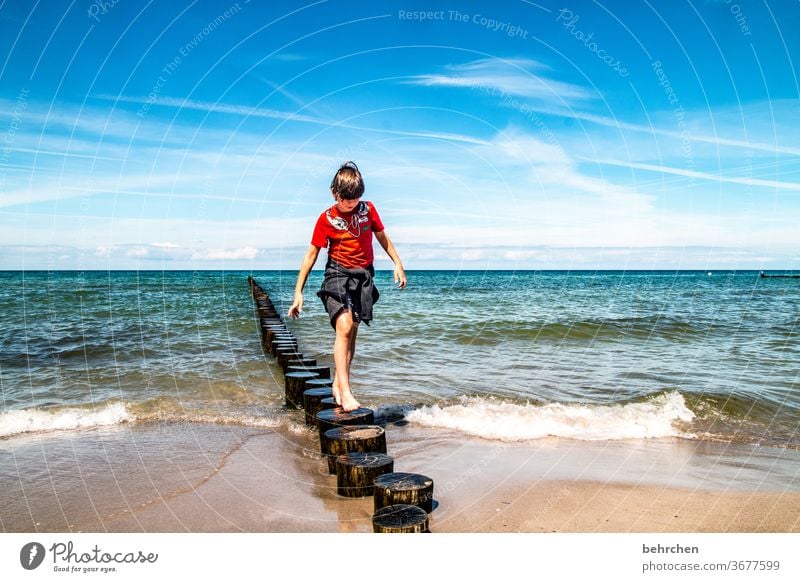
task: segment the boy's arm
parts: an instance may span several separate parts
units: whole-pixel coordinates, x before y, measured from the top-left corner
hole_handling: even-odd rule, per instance
[[[311,244],[302,261],[299,272],[294,293],[293,303],[289,309],[288,314],[290,318],[298,318],[302,310],[304,301],[302,292],[309,274],[317,259],[320,249]]]
[[[375,237],[390,258],[391,258],[395,265],[394,272],[394,280],[398,285],[399,289],[406,288],[407,280],[403,266],[399,256],[391,240],[385,230],[378,232],[374,233]]]

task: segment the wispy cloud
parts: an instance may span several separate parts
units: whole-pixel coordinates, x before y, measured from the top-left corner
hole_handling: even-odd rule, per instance
[[[169,243],[152,243],[148,244],[121,244],[109,246],[99,246],[94,249],[94,255],[98,257],[117,260],[127,258],[150,260],[189,261],[197,262],[222,260],[227,261],[235,261],[252,260],[258,257],[262,251],[254,246],[222,248],[185,247]],[[84,249],[74,249],[78,252],[84,252]]]
[[[95,160],[110,161],[122,161],[126,158],[118,157],[111,157],[92,154],[83,154],[52,150],[18,147],[10,148],[11,152],[25,153],[44,156],[65,157],[79,158]]]
[[[528,268],[559,269],[641,269],[716,269],[723,268],[740,269],[785,268],[787,264],[796,264],[800,258],[793,249],[753,248],[720,245],[654,246],[596,246],[580,244],[570,246],[524,245],[520,244],[489,246],[426,244],[408,244],[403,246],[403,256],[408,268],[434,268],[475,270]],[[129,249],[117,248],[96,254],[81,248],[62,245],[0,245],[0,268],[57,269],[91,268],[102,269],[174,268],[187,269],[207,268],[230,260],[239,269],[281,268],[297,269],[297,256],[302,256],[303,248],[283,249],[281,253],[271,249],[259,249],[258,257],[212,261],[193,259],[187,254],[164,254],[152,251],[143,256],[126,256]],[[376,269],[388,269],[392,264],[377,254]]]
[[[574,109],[568,111],[533,103],[529,105],[530,110],[545,115],[568,118],[622,131],[666,137],[681,142],[703,143],[718,146],[740,148],[772,154],[785,154],[800,157],[800,148],[782,140],[776,133],[789,131],[794,134],[792,139],[797,140],[796,132],[791,132],[790,128],[794,126],[800,112],[800,106],[793,102],[776,102],[748,104],[735,110],[716,110],[682,111],[678,112],[685,118],[686,128],[681,130],[676,129],[675,111],[650,111],[654,123],[649,124],[632,123],[620,117],[606,116]],[[763,111],[775,110],[772,117],[756,120],[753,114],[758,110],[764,118]],[[729,135],[734,131],[752,135],[751,139],[739,139]],[[772,134],[773,144],[762,140],[765,133]],[[711,134],[705,126],[713,124],[715,132]],[[778,120],[790,122],[788,126],[778,124]]]
[[[244,248],[222,249],[213,248],[200,250],[192,254],[191,259],[196,260],[210,261],[219,260],[251,260],[256,258],[259,254],[259,250],[254,247],[242,247]]]
[[[139,246],[141,247],[136,247],[128,249],[125,256],[136,258],[143,258],[148,256],[150,252],[148,248]]]
[[[779,153],[800,156],[800,148],[782,145],[777,143],[772,144],[746,140],[734,139],[720,135],[707,135],[690,131],[686,132],[681,132],[652,125],[641,125],[624,122],[617,119],[577,112],[572,117],[600,125],[630,131],[653,134],[681,140],[685,139],[694,142],[708,143],[713,145],[728,146],[772,153]]]
[[[583,87],[548,78],[549,68],[539,62],[527,59],[483,59],[464,64],[448,66],[445,73],[420,75],[410,82],[419,85],[464,88],[487,92],[502,99],[507,95],[531,99],[525,104],[528,111],[550,116],[568,118],[618,130],[669,138],[681,143],[686,141],[724,147],[738,148],[773,154],[800,156],[800,147],[791,143],[797,139],[797,132],[791,130],[800,112],[800,105],[794,100],[774,100],[744,104],[723,109],[678,112],[685,120],[685,127],[677,130],[676,111],[659,111],[649,112],[655,122],[649,124],[633,123],[620,116],[609,116],[585,111],[582,106],[597,96]],[[745,139],[733,137],[733,132],[745,134]],[[778,122],[791,120],[789,126]]]
[[[525,245],[484,247],[429,245],[411,245],[404,249],[405,255],[411,263],[422,262],[441,268],[454,269],[540,268],[579,269],[611,268],[618,269],[662,269],[669,268],[692,269],[726,268],[737,269],[755,269],[783,263],[794,256],[788,252],[770,256],[760,255],[758,250],[735,246],[713,245],[660,246],[594,246],[577,244],[570,246]],[[378,265],[380,269],[388,265]]]
[[[420,75],[407,82],[413,84],[432,87],[450,87],[476,89],[531,99],[541,102],[548,102],[558,106],[564,106],[576,101],[581,102],[594,99],[595,95],[582,87],[553,79],[545,74],[550,72],[548,67],[536,61],[518,58],[512,59],[493,59],[486,58],[463,64],[446,66],[445,72]]]
[[[156,106],[203,111],[210,113],[220,113],[246,117],[248,116],[291,121],[297,121],[325,125],[331,125],[332,121],[296,113],[266,108],[200,101],[167,97],[159,97],[153,99],[134,97],[120,97],[101,95],[97,98],[118,102],[152,106]]]
[[[57,179],[45,180],[39,180],[33,184],[4,192],[0,198],[0,208],[34,204],[42,202],[92,196],[99,194],[116,194],[122,191],[145,193],[152,190],[174,188],[178,185],[195,183],[196,178],[188,174],[180,174],[167,173],[163,174],[110,176],[99,178],[88,175],[61,176]]]
[[[736,177],[728,176],[718,173],[701,172],[655,164],[648,164],[619,160],[597,159],[585,159],[586,161],[606,165],[636,169],[700,179],[715,182],[720,182],[762,187],[800,192],[800,183],[776,181],[745,177]]]
[[[122,102],[137,104],[153,104],[164,107],[202,111],[209,113],[220,113],[244,117],[252,117],[273,119],[291,122],[308,123],[330,127],[372,132],[381,134],[411,137],[419,137],[476,144],[485,142],[477,138],[455,133],[427,131],[397,130],[353,124],[344,120],[329,119],[273,109],[238,105],[229,105],[216,103],[160,97],[153,101],[142,98],[100,96],[100,98],[113,99]],[[378,114],[382,111],[373,111],[372,114]]]
[[[606,208],[618,207],[617,213],[627,215],[633,212],[648,212],[652,206],[653,196],[639,192],[636,189],[613,183],[608,180],[583,173],[578,167],[575,158],[560,145],[545,143],[537,137],[516,128],[509,128],[497,135],[489,147],[479,149],[480,155],[490,163],[498,168],[501,175],[534,191],[538,191],[547,196],[554,192],[559,192],[560,196],[587,195],[603,203]]]

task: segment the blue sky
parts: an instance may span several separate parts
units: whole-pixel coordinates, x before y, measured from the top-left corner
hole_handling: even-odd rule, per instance
[[[500,2],[304,2],[9,1],[0,4],[0,269],[297,269],[317,215],[331,203],[327,185],[338,164],[352,158],[362,167],[369,199],[376,204],[408,269],[749,269],[800,268],[800,34],[800,4],[793,0],[774,1]],[[381,256],[375,267],[388,268],[389,260]]]

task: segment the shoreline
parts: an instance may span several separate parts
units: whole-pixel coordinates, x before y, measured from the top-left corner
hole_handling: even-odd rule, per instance
[[[591,442],[548,439],[522,445],[488,441],[411,425],[386,427],[389,452],[395,459],[395,471],[420,472],[433,478],[436,508],[429,518],[432,532],[800,532],[800,456],[795,451],[681,440]],[[17,470],[15,475],[4,452],[1,483],[3,499],[0,525],[5,532],[371,532],[372,499],[346,499],[336,496],[335,477],[329,476],[318,453],[315,433],[291,422],[274,430],[186,423],[122,425],[60,434],[50,433],[7,441]],[[34,472],[44,464],[48,471]]]

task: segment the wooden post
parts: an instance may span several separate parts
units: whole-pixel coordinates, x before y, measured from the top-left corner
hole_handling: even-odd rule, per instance
[[[262,330],[263,330],[267,340],[271,342],[274,335],[281,333],[289,333],[288,328],[282,323],[270,323],[266,324],[266,325],[262,323]]]
[[[311,387],[306,389],[303,394],[303,408],[305,412],[305,423],[309,426],[317,426],[316,415],[319,411],[323,410],[321,403],[322,399],[332,396],[332,391],[329,384],[328,386]],[[320,380],[318,379],[311,379],[304,384],[309,387]]]
[[[277,355],[281,351],[285,352],[293,350],[299,353],[298,346],[297,342],[282,340],[278,342],[273,342],[271,351]]]
[[[336,402],[334,396],[323,398],[320,402],[321,411],[322,410],[336,409],[337,408],[341,410],[341,408]],[[316,422],[316,426],[318,426],[318,419],[315,418]]]
[[[283,335],[277,335],[273,337],[270,343],[270,348],[274,349],[279,346],[292,346],[297,347],[297,338],[289,334]]]
[[[275,309],[270,307],[259,306],[257,310],[260,317],[263,318],[277,318],[280,316]]]
[[[290,344],[279,344],[274,351],[275,357],[281,365],[282,370],[286,370],[283,366],[282,362],[288,362],[289,359],[296,359],[303,356],[298,351],[297,346]],[[280,359],[282,355],[284,359]]]
[[[276,340],[285,338],[290,339],[295,339],[287,329],[283,326],[268,326],[268,327],[264,335],[264,342],[269,345],[275,342]]]
[[[306,381],[307,389],[316,388],[332,388],[332,380],[322,377],[321,377],[310,380]],[[332,389],[331,392],[327,397],[332,397]],[[308,370],[301,370],[304,371],[310,371]]]
[[[274,333],[270,334],[270,341],[273,343],[281,341],[297,341],[297,338],[289,331],[274,330]]]
[[[329,474],[336,474],[336,459],[340,455],[352,452],[372,452],[387,453],[385,431],[382,427],[374,425],[354,425],[336,428],[326,431],[322,445],[322,455],[327,456],[328,470]]]
[[[290,360],[285,371],[285,372],[300,371],[306,371],[306,367],[318,365],[315,359],[305,358],[305,357],[301,360]]]
[[[293,372],[285,375],[285,402],[287,406],[301,409],[303,404],[303,393],[305,390],[304,382],[309,379],[318,378],[317,374],[309,372]]]
[[[292,361],[303,357],[303,354],[298,352],[296,348],[284,349],[286,348],[280,348],[277,350],[278,356],[278,362],[285,374],[286,373],[289,361]],[[306,371],[314,371],[312,370],[303,370]]]
[[[393,471],[393,458],[385,453],[363,452],[353,452],[340,455],[336,460],[337,494],[346,497],[364,497],[372,495],[374,488],[373,483],[376,477]]]
[[[273,331],[273,326],[272,325],[268,326],[261,326],[260,330],[261,336],[262,344],[268,345],[272,342],[270,338]]]
[[[271,323],[266,325],[262,323],[261,328],[262,339],[265,344],[271,343],[273,338],[275,334],[282,333],[288,333],[288,331],[283,324],[277,324]]]
[[[380,509],[372,517],[374,533],[429,533],[428,515],[424,510],[419,507],[412,505],[398,504],[400,505],[391,505]]]
[[[345,426],[364,424],[374,424],[374,413],[371,409],[365,408],[361,408],[348,412],[343,411],[340,407],[321,410],[316,416],[319,429],[320,441],[321,449],[325,432],[333,428]]]
[[[433,480],[423,475],[418,474],[397,472],[382,475],[375,479],[374,486],[374,508],[375,512],[386,506],[401,504],[414,505],[420,507],[429,513],[433,510]]]
[[[298,346],[296,341],[287,341],[281,340],[283,341],[277,341],[272,343],[270,348],[270,352],[272,356],[277,358],[278,348],[283,347],[293,348],[296,352]]]
[[[321,378],[331,380],[331,372],[328,366],[315,365],[299,366],[292,366],[292,370],[289,369],[288,362],[287,364],[286,371],[306,371],[314,372],[318,374]],[[298,368],[296,370],[293,368]]]

